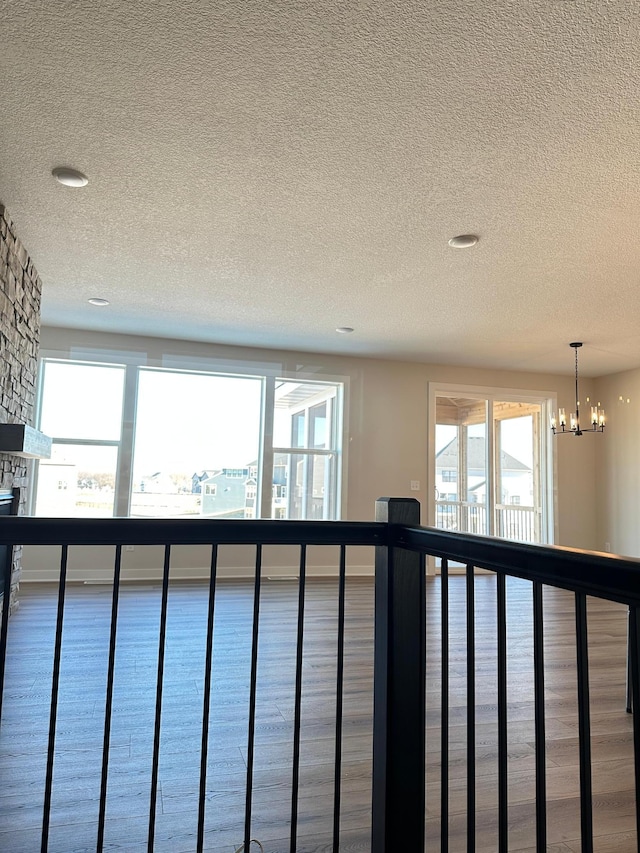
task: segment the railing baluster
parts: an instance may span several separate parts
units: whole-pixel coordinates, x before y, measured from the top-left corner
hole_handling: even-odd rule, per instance
[[[156,690],[156,698],[153,753],[150,798],[150,805],[148,839],[148,853],[152,853],[154,846],[156,807],[160,741],[164,666],[167,612],[169,579],[171,545],[165,545],[164,558],[159,636]]]
[[[441,807],[440,811],[441,829],[441,853],[448,853],[449,848],[448,839],[449,805],[449,644],[449,585],[448,562],[447,558],[442,558],[441,563]]]
[[[104,839],[108,775],[113,692],[117,630],[118,607],[122,546],[117,544],[115,554],[111,617],[109,650],[106,693],[102,765],[97,838],[97,853],[101,853],[103,849]]]
[[[498,727],[498,797],[499,853],[507,853],[508,847],[508,739],[507,735],[508,713],[507,672],[507,631],[506,608],[506,577],[500,571],[497,575],[497,673]]]
[[[4,679],[7,647],[11,584],[11,579],[13,564],[13,557],[14,545],[7,545],[6,552],[6,568],[3,587],[2,620],[0,628],[0,723],[2,718],[2,704],[4,692]]]
[[[252,640],[252,650],[250,684],[250,694],[248,732],[247,765],[247,773],[245,807],[244,850],[249,852],[251,840],[252,794],[255,732],[255,710],[257,686],[257,674],[259,623],[262,554],[262,544],[256,544],[256,551]]]
[[[336,703],[335,747],[334,770],[334,796],[333,819],[333,853],[339,853],[340,822],[341,804],[341,777],[342,743],[343,693],[344,665],[345,596],[346,590],[346,546],[340,545],[340,554],[339,582],[338,597],[338,627],[337,650]]]
[[[593,853],[592,794],[589,688],[587,619],[586,596],[581,593],[575,593],[575,602],[577,658],[578,704],[580,773],[581,840],[581,853]]]
[[[628,616],[629,620],[629,652],[630,662],[629,669],[630,687],[632,694],[632,702],[634,737],[634,763],[636,814],[636,844],[638,853],[640,853],[640,607],[630,607]]]
[[[297,841],[298,798],[299,776],[300,746],[301,711],[302,675],[304,632],[305,583],[306,571],[306,545],[301,545],[300,562],[298,609],[296,659],[296,673],[294,711],[293,759],[292,776],[291,817],[290,846],[290,853],[296,853]]]
[[[541,582],[533,581],[533,629],[534,661],[535,747],[536,783],[536,848],[539,853],[544,853],[547,849],[546,794],[546,749],[544,651],[543,612],[543,590]]]
[[[212,669],[214,617],[216,585],[218,548],[217,544],[213,544],[212,549],[210,569],[206,645],[203,694],[203,706],[201,740],[201,755],[197,834],[197,853],[202,853],[204,845],[204,826],[205,816],[208,747],[210,700]]]
[[[49,832],[53,774],[57,710],[59,686],[62,639],[68,553],[68,546],[63,544],[61,552],[60,574],[58,599],[52,680],[47,757],[41,841],[41,853],[47,853]]]
[[[475,633],[474,566],[468,563],[466,568],[467,658],[467,847],[468,853],[475,853],[476,814],[475,751]]]

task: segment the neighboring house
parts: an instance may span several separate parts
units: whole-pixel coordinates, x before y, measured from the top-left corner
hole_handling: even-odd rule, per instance
[[[210,478],[216,473],[215,469],[205,469],[199,473],[195,471],[192,476],[192,494],[200,494],[202,490],[201,487],[202,482]]]
[[[460,450],[457,436],[436,455],[436,498],[440,501],[459,501],[486,504],[486,443],[484,438],[479,436],[468,436],[466,462],[463,470],[460,463]],[[502,449],[500,456],[500,462],[495,469],[500,471],[501,483],[501,496],[500,503],[507,504],[529,506],[533,505],[533,474],[532,469]]]
[[[258,462],[254,460],[244,468],[225,468],[213,472],[206,478],[198,482],[202,496],[200,515],[233,518],[255,518],[258,499]],[[275,454],[274,458],[272,496],[272,518],[287,518],[288,498],[287,485],[288,479],[287,454]]]
[[[275,519],[288,518],[288,458],[287,454],[275,453],[273,463],[272,508],[271,517]],[[249,477],[247,484],[247,501],[246,505],[247,513],[245,517],[250,518],[255,517],[255,509],[257,498],[258,461],[254,460],[248,465]]]
[[[245,511],[244,518],[256,518],[257,487],[257,479],[253,477],[249,477],[245,483]]]
[[[256,480],[249,477],[249,467],[243,468],[224,468],[201,482],[201,515],[213,517],[236,518],[254,517],[254,510],[256,494]],[[252,502],[248,505],[248,491]]]
[[[444,529],[464,531],[479,534],[486,534],[491,530],[497,535],[522,541],[540,542],[541,521],[540,512],[534,505],[534,470],[504,450],[500,450],[500,458],[493,467],[497,479],[495,503],[488,499],[487,488],[486,442],[483,436],[467,436],[465,443],[460,448],[458,436],[449,442],[436,456],[436,526]]]
[[[288,517],[288,503],[289,499],[288,488],[288,458],[286,454],[274,454],[272,497],[272,517],[276,519]]]

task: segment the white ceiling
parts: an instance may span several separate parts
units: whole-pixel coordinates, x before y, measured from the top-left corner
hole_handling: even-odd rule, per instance
[[[573,367],[572,340],[582,340],[581,373],[596,376],[640,365],[640,61],[640,5],[637,1],[529,0],[525,2],[368,0],[261,0],[72,0],[0,0],[0,199],[6,204],[44,282],[43,321],[49,324],[263,346],[569,373]],[[90,185],[81,191],[60,187],[49,173],[57,165],[72,165],[89,175]],[[450,236],[471,232],[481,237],[478,247],[460,252],[446,246]],[[112,301],[106,310],[87,305],[93,295]],[[336,326],[355,326],[353,335],[336,335]]]

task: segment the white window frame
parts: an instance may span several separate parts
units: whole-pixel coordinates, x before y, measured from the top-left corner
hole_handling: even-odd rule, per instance
[[[139,375],[142,370],[150,370],[256,379],[262,380],[262,396],[255,518],[272,518],[272,498],[273,458],[275,452],[298,452],[320,455],[336,455],[335,465],[334,518],[339,521],[346,503],[347,463],[345,451],[348,426],[347,421],[348,377],[292,370],[275,369],[265,364],[234,362],[232,368],[229,361],[221,359],[191,359],[167,353],[160,357],[144,357],[143,353],[102,350],[96,352],[70,351],[69,355],[42,350],[39,359],[37,410],[39,423],[46,365],[50,362],[124,368],[125,372],[120,439],[116,441],[57,438],[56,443],[86,445],[117,446],[118,451],[114,509],[114,516],[129,516],[132,485],[136,411]],[[334,386],[336,390],[327,389],[326,397],[333,397],[336,406],[331,415],[337,420],[331,425],[336,438],[334,446],[327,450],[282,449],[273,447],[273,426],[275,391],[276,383],[283,382],[313,383]],[[37,494],[37,463],[34,472],[34,486],[30,495],[30,512],[34,514]]]
[[[53,356],[47,357],[41,355],[39,359],[38,377],[36,399],[36,417],[35,421],[37,428],[41,429],[43,395],[46,370],[46,364],[75,364],[84,366],[119,369],[124,372],[120,435],[120,439],[92,439],[72,438],[65,436],[51,436],[52,444],[60,446],[109,447],[117,448],[113,511],[112,517],[120,515],[118,498],[119,492],[119,481],[123,448],[123,435],[126,419],[126,402],[128,375],[126,365],[112,360],[99,361],[93,360],[70,359]],[[35,462],[32,479],[33,484],[28,500],[29,514],[35,514],[39,474],[39,462]]]
[[[340,462],[342,457],[342,440],[344,429],[344,381],[340,382],[322,377],[315,376],[311,379],[302,379],[297,375],[294,380],[280,376],[276,381],[292,382],[297,381],[306,385],[316,383],[320,386],[317,394],[309,398],[291,413],[291,417],[304,412],[305,434],[305,447],[281,446],[273,447],[273,454],[289,455],[289,464],[286,475],[288,485],[295,483],[291,465],[291,456],[313,457],[324,456],[328,459],[324,474],[323,496],[329,492],[332,475],[336,480],[336,487],[333,496],[335,506],[332,513],[331,501],[323,501],[323,513],[322,520],[341,518],[340,509],[341,487],[343,472]],[[327,448],[310,448],[311,426],[310,410],[326,402]],[[302,495],[302,518],[306,518],[308,505],[308,464],[305,464],[303,476]],[[293,485],[285,491],[289,515],[295,497]],[[339,428],[342,415],[343,431]]]

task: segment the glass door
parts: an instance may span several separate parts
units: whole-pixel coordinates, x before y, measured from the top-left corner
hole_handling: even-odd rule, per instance
[[[547,446],[540,429],[543,413],[547,405],[545,400],[506,399],[488,394],[473,396],[469,393],[459,395],[442,393],[435,396],[435,462],[434,466],[435,526],[442,529],[482,535],[490,535],[518,541],[539,543],[550,542],[546,494],[548,483],[546,458]]]
[[[494,414],[493,424],[496,466],[494,520],[494,536],[519,541],[538,543],[543,541],[541,478],[539,429],[541,413],[539,405],[516,404],[499,402],[493,404]]]
[[[445,529],[480,534],[488,534],[487,497],[490,474],[487,463],[487,403],[483,400],[449,397],[437,397],[435,489],[436,505],[436,526]]]

